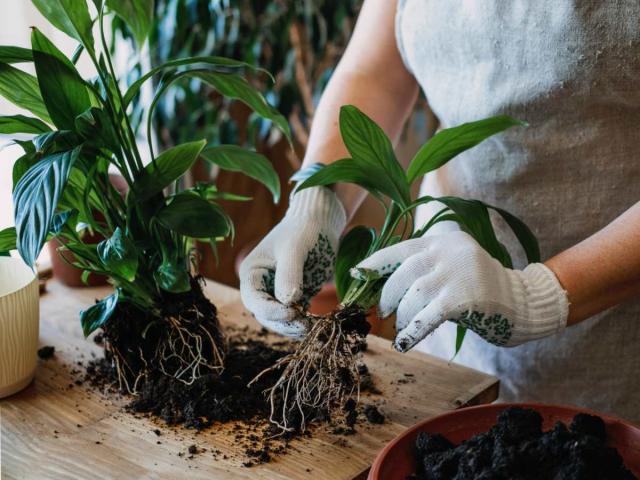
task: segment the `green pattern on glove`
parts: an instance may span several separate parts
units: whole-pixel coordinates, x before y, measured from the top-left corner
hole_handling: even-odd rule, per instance
[[[468,310],[463,312],[458,318],[449,319],[461,326],[471,329],[485,340],[497,346],[505,346],[508,342],[512,335],[512,325],[508,319],[500,314],[488,315],[474,310],[470,312]]]
[[[303,284],[303,295],[300,302],[305,308],[309,305],[310,301],[320,290],[325,282],[332,278],[336,255],[335,251],[326,235],[320,234],[316,243],[312,249],[308,252],[304,265]]]

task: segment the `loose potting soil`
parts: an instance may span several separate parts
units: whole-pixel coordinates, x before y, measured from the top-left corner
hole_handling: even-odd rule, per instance
[[[505,410],[500,414],[496,425],[489,430],[455,446],[440,434],[419,433],[415,445],[418,462],[418,473],[410,478],[418,480],[583,480],[627,480],[636,478],[624,465],[620,456],[615,449],[606,445],[606,432],[604,422],[600,417],[583,414],[576,415],[569,427],[560,422],[547,432],[542,432],[542,416],[534,410],[513,407]]]
[[[233,433],[245,456],[244,467],[270,461],[274,454],[284,453],[289,441],[301,432],[283,432],[268,421],[271,411],[269,400],[263,392],[276,382],[281,372],[276,370],[269,371],[249,386],[250,382],[261,372],[272,366],[281,358],[290,353],[295,346],[293,342],[276,339],[265,330],[258,331],[247,328],[240,329],[225,326],[228,341],[224,371],[204,374],[189,384],[166,375],[158,369],[150,369],[138,380],[137,393],[127,407],[134,414],[148,414],[158,418],[170,425],[180,424],[188,428],[200,430],[233,421]],[[316,423],[330,424],[333,433],[349,435],[355,432],[357,418],[368,419],[370,423],[384,423],[384,416],[374,405],[357,408],[355,400],[345,404],[343,418],[316,418]],[[110,353],[107,349],[105,358],[93,361],[88,366],[86,380],[94,386],[102,388],[106,386],[117,387],[117,376]],[[363,364],[358,367],[364,391],[373,385],[367,367]],[[313,431],[307,430],[303,435],[311,435]]]

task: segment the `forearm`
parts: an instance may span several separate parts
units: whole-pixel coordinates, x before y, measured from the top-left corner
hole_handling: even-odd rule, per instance
[[[572,325],[588,318],[608,308],[640,294],[640,203],[637,203],[606,227],[580,243],[548,260],[544,263],[555,273],[558,279],[567,292],[570,305],[569,310],[568,325]]]
[[[395,0],[366,0],[348,48],[324,92],[315,114],[304,162],[305,166],[315,163],[327,164],[349,156],[341,138],[338,124],[340,108],[346,104],[353,104],[362,110],[382,127],[393,141],[397,142],[404,124],[412,109],[418,93],[417,83],[405,68],[396,47],[394,28]],[[364,192],[351,185],[339,185],[336,190],[350,217],[364,198]]]

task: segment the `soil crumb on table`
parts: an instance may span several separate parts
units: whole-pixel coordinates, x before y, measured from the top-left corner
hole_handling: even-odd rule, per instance
[[[37,354],[40,359],[47,360],[53,357],[55,353],[55,347],[53,346],[44,346],[39,349],[38,348]]]
[[[615,449],[606,445],[606,432],[603,420],[595,415],[577,414],[569,427],[559,421],[550,431],[542,432],[543,419],[536,410],[513,407],[505,410],[499,415],[497,424],[488,431],[475,436],[457,446],[440,434],[419,433],[415,445],[418,462],[418,472],[410,478],[418,480],[516,479],[523,480],[628,480],[637,478],[624,465],[620,456]]]

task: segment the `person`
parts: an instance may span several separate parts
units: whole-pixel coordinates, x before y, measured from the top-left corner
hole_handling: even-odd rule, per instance
[[[340,106],[353,103],[379,124],[396,142],[421,89],[443,128],[502,113],[530,123],[528,128],[513,128],[478,145],[424,178],[421,194],[474,198],[506,209],[525,221],[538,237],[544,262],[526,266],[522,254],[515,255],[515,269],[507,269],[488,256],[471,237],[448,223],[421,239],[405,241],[378,252],[358,266],[375,269],[390,263],[400,265],[384,285],[379,308],[382,317],[396,312],[396,348],[404,352],[414,347],[449,360],[453,357],[457,323],[471,328],[455,361],[497,376],[501,382],[501,400],[577,404],[640,422],[640,151],[637,129],[640,122],[640,3],[635,1],[597,2],[582,0],[501,1],[365,0],[349,45],[318,105],[304,164],[329,163],[348,156],[337,123]],[[293,195],[287,214],[243,262],[240,275],[242,300],[262,324],[285,335],[302,336],[308,327],[292,305],[306,302],[331,275],[332,258],[348,218],[360,204],[363,193],[352,186],[338,185],[332,190],[324,187],[305,190]],[[519,248],[505,225],[493,219],[500,238],[512,253]],[[421,226],[438,208],[420,210],[416,223]],[[483,329],[483,318],[499,318],[500,329]]]

